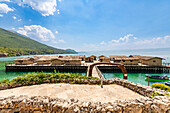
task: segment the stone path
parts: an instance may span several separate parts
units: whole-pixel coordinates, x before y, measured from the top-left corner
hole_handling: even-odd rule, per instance
[[[138,99],[144,97],[128,89],[118,85],[104,85],[104,88],[102,88],[98,85],[83,85],[63,84],[59,83],[61,84],[47,84],[28,86],[11,89],[5,90],[0,91],[0,97],[6,97],[14,95],[17,96],[21,95],[36,96],[45,96],[56,97],[64,99],[72,99],[70,98],[78,99],[82,101],[90,101],[97,102],[95,101],[108,102],[112,102],[119,99],[124,100]]]

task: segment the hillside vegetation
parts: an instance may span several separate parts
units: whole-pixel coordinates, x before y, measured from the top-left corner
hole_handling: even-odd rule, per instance
[[[38,42],[29,38],[24,37],[20,35],[9,31],[4,29],[0,28],[0,53],[8,53],[10,57],[11,56],[24,55],[42,54],[62,54],[71,53],[75,53],[77,52],[63,50],[61,49],[57,49],[46,45]]]

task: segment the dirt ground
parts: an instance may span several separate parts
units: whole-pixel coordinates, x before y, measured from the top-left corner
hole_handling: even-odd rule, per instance
[[[83,85],[67,84],[61,83],[59,84],[45,84],[39,85],[27,86],[16,88],[5,90],[0,91],[0,97],[6,97],[14,95],[17,96],[21,95],[36,96],[47,96],[60,98],[65,99],[72,99],[70,98],[78,99],[82,101],[90,101],[97,102],[95,101],[106,102],[112,102],[116,100],[128,100],[140,98],[144,97],[128,89],[118,85],[104,85],[104,87],[102,88],[98,85]]]

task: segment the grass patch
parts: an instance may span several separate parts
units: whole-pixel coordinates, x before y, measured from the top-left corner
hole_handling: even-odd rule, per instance
[[[74,82],[75,84],[74,79],[79,79],[81,83],[81,79],[88,79],[99,80],[98,78],[94,77],[92,77],[82,76],[78,74],[66,73],[48,73],[40,72],[38,73],[31,73],[25,74],[22,76],[18,76],[18,77],[11,80],[7,79],[2,80],[0,83],[1,85],[4,84],[29,84],[36,83],[34,84],[49,83],[62,83],[60,82],[67,83],[71,83],[71,82],[73,83]]]

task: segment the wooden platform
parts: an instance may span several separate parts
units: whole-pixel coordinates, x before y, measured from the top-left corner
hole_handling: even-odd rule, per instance
[[[88,66],[45,66],[47,65],[39,66],[41,65],[37,66],[32,66],[26,65],[28,66],[21,65],[23,66],[19,65],[21,66],[15,65],[6,65],[6,72],[42,72],[40,71],[47,72],[54,72],[56,69],[57,73],[58,71],[61,72],[79,72],[86,73]]]
[[[144,73],[169,73],[170,71],[170,67],[168,66],[158,66],[160,67],[156,66],[125,66],[126,69],[128,73],[141,73],[139,72]],[[97,67],[101,70],[99,71],[106,72],[123,72],[116,66],[99,66]]]
[[[61,72],[78,72],[87,73],[88,69],[88,65],[89,67],[88,63],[87,65],[74,65],[76,66],[72,65],[58,66],[42,65],[8,65],[4,66],[6,67],[6,72],[38,72],[36,71],[42,72],[40,71],[49,72],[54,72],[54,70]],[[144,73],[169,73],[170,71],[170,67],[168,66],[158,66],[160,67],[152,66],[125,66],[126,69],[128,73],[141,73],[139,72]],[[105,72],[123,72],[116,66],[100,65],[98,66],[96,67],[98,67],[100,71]],[[97,76],[97,74],[95,70],[95,69],[93,70],[94,76]]]

